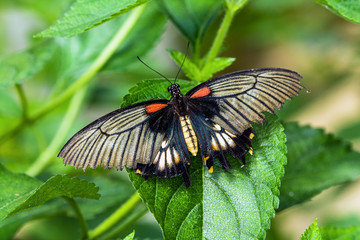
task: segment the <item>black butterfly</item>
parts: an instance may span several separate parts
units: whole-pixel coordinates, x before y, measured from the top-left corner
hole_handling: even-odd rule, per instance
[[[251,140],[254,136],[250,122],[261,123],[266,119],[262,113],[266,111],[274,113],[274,109],[279,109],[285,101],[291,99],[291,95],[296,95],[303,88],[300,84],[301,76],[296,72],[279,68],[261,68],[235,72],[211,79],[195,87],[184,95],[180,91],[180,86],[176,84],[169,85],[168,90],[172,96],[170,100],[152,100],[139,103],[116,110],[96,120],[78,132],[67,142],[58,155],[64,159],[64,163],[85,169],[89,166],[94,169],[99,165],[105,168],[115,167],[121,170],[125,166],[147,178],[149,174],[154,174],[160,178],[167,178],[182,175],[186,188],[191,185],[188,169],[190,162],[190,154],[196,156],[199,150],[204,164],[209,168],[209,172],[213,173],[213,160],[218,157],[223,168],[228,170],[231,166],[225,155],[230,154],[245,163],[244,156],[246,152],[252,153]]]

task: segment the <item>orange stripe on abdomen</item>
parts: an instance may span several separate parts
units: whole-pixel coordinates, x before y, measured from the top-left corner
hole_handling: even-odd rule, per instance
[[[198,90],[193,94],[189,97],[191,98],[195,98],[202,97],[209,95],[211,92],[209,88],[208,87],[204,87]]]
[[[148,113],[152,113],[160,110],[168,106],[167,104],[151,104],[147,106],[146,105],[145,111]]]

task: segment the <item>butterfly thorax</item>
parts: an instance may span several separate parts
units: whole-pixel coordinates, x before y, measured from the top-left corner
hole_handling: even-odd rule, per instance
[[[169,102],[169,105],[171,105],[175,111],[175,112],[179,117],[182,116],[188,115],[188,107],[187,103],[188,97],[181,94],[180,90],[180,86],[177,84],[173,84],[168,87],[168,91],[170,92],[172,96]]]
[[[189,98],[181,93],[180,90],[180,86],[177,84],[173,84],[169,86],[168,90],[171,94],[172,96],[169,102],[169,103],[173,108],[176,114],[179,119],[185,142],[190,153],[195,157],[198,151],[198,141],[189,116],[189,110],[187,102]]]

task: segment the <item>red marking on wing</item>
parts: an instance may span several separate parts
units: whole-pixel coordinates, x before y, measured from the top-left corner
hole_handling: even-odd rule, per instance
[[[147,106],[146,107],[145,109],[147,113],[152,113],[160,110],[169,105],[166,104],[151,104]]]
[[[208,87],[204,87],[198,90],[193,94],[192,94],[190,98],[194,98],[203,97],[209,95],[211,92],[209,88]]]

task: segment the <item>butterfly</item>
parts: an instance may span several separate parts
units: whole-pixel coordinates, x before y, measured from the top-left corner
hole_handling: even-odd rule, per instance
[[[248,151],[252,155],[251,139],[255,136],[250,123],[262,124],[265,120],[264,111],[274,113],[274,109],[279,109],[285,101],[291,99],[292,95],[297,96],[300,90],[304,88],[300,83],[302,77],[296,72],[280,68],[260,68],[234,72],[213,78],[198,85],[185,94],[181,93],[179,84],[171,84],[168,89],[172,96],[169,100],[163,99],[146,101],[118,109],[103,116],[88,125],[75,134],[64,146],[58,156],[64,159],[64,164],[83,168],[84,170],[88,167],[95,168],[99,165],[106,169],[113,167],[121,170],[126,166],[147,179],[150,173],[160,178],[168,178],[182,175],[186,188],[191,185],[189,173],[190,155],[195,156],[200,153],[203,163],[212,174],[214,160],[218,158],[224,170],[232,168],[226,157],[227,153],[245,163],[245,155]]]

